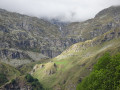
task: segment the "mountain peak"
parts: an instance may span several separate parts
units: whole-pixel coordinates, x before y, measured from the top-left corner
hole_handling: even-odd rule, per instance
[[[110,7],[105,9],[99,12],[95,17],[100,17],[104,15],[110,16],[114,16],[115,15],[120,14],[120,6],[112,6]]]

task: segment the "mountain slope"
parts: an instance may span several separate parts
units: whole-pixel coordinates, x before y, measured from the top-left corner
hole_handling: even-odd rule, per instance
[[[44,64],[36,65],[33,70],[33,76],[39,79],[42,84],[46,86],[45,87],[58,89],[59,88],[67,90],[74,90],[77,83],[81,81],[82,79],[83,78],[88,75],[91,71],[93,66],[97,61],[97,59],[107,51],[111,52],[111,54],[118,52],[119,52],[120,46],[120,41],[119,43],[120,37],[120,28],[118,29],[112,30],[99,37],[95,38],[92,40],[80,43],[73,45],[68,49],[62,53],[62,54],[51,60],[53,62],[51,62]]]
[[[90,40],[88,40],[84,42],[80,42],[73,45],[62,53],[56,57],[52,59],[51,60],[50,62],[41,64],[38,64],[34,67],[32,72],[31,73],[34,77],[38,78],[40,82],[44,85],[44,87],[51,89],[70,90],[75,90],[77,83],[82,81],[82,79],[88,75],[92,71],[93,65],[98,61],[96,60],[106,52],[110,52],[110,54],[114,54],[115,53],[120,52],[120,24],[119,20],[115,21],[115,18],[119,19],[120,15],[119,13],[112,17],[107,16],[101,19],[108,23],[113,22],[115,23],[109,26],[111,27],[106,29],[104,27],[104,22],[100,21],[99,21],[102,16],[96,17],[94,18],[97,19],[98,19],[99,22],[103,23],[103,27],[101,26],[100,25],[101,29],[100,30],[105,32],[107,32],[99,36],[100,35],[96,35],[98,36]],[[89,33],[89,30],[94,30],[90,28],[87,30]],[[110,22],[109,20],[110,18]],[[88,34],[87,32],[86,34]],[[95,22],[94,23],[95,25]]]
[[[95,18],[87,20],[88,21],[80,22],[76,22],[68,24],[64,29],[64,33],[66,37],[70,37],[73,38],[74,41],[77,42],[89,40],[93,39],[93,38],[101,35],[112,29],[115,29],[118,25],[119,27],[120,19],[119,21],[120,13],[120,6],[113,6],[109,8],[108,8],[104,10],[103,10],[96,15]]]
[[[40,58],[45,59],[49,57],[53,57],[57,55],[61,52],[61,49],[59,49],[60,45],[59,46],[60,40],[60,33],[58,29],[55,25],[53,25],[48,22],[41,19],[39,19],[35,17],[30,17],[28,16],[10,12],[0,9],[0,57],[3,62],[6,62],[10,64],[14,66],[18,66],[27,63],[31,63],[29,62],[38,60],[42,59]],[[19,64],[17,63],[18,61],[19,63]],[[9,62],[10,60],[10,63]]]
[[[52,24],[46,20],[41,19],[34,17],[23,15],[16,13],[9,12],[5,10],[1,9],[0,10],[0,57],[2,61],[2,62],[6,62],[10,64],[14,66],[18,66],[42,59],[50,58],[54,57],[58,55],[67,48],[72,45],[78,42],[89,40],[93,39],[93,38],[101,35],[112,29],[115,29],[118,25],[119,27],[119,7],[120,9],[119,5],[118,7],[111,7],[110,10],[107,9],[108,12],[112,12],[113,13],[106,14],[105,11],[100,12],[95,18],[88,20],[84,22],[73,23],[66,25],[68,24],[62,25],[62,27],[60,31],[60,27],[56,26],[57,25]],[[102,14],[100,13],[105,12]],[[117,14],[112,14],[115,13]],[[16,62],[18,61],[19,63]]]
[[[41,19],[39,19],[35,17],[31,17],[24,15],[22,15],[15,13],[8,12],[4,10],[0,10],[0,23],[1,35],[3,36],[4,34],[4,38],[2,36],[1,38],[1,40],[4,45],[4,47],[1,46],[1,48],[10,47],[8,48],[16,47],[16,48],[28,50],[33,49],[33,50],[35,49],[39,51],[41,45],[41,51],[42,53],[42,48],[44,49],[43,45],[44,46],[47,45],[47,42],[53,41],[50,39],[59,38],[60,34],[58,30],[57,31],[57,27]],[[36,48],[37,47],[39,48]]]

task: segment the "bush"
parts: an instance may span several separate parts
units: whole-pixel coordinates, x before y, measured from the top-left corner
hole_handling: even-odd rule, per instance
[[[0,86],[7,82],[8,80],[4,74],[0,73]]]
[[[28,83],[29,82],[33,82],[34,80],[34,78],[29,74],[28,73],[25,77]]]
[[[15,79],[12,79],[11,83],[14,84],[16,83]]]
[[[99,59],[97,64],[95,65],[94,66],[93,70],[88,77],[86,77],[79,85],[78,83],[77,90],[115,90],[120,89],[120,55],[119,53],[113,56],[110,56],[108,53],[106,54]]]
[[[31,83],[31,84],[33,88],[33,90],[44,90],[43,87],[38,80],[39,79],[34,78],[29,74],[28,73],[25,77],[27,81],[27,82]]]

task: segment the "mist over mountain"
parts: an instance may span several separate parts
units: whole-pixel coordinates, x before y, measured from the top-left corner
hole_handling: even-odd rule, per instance
[[[40,18],[55,19],[59,19],[61,21],[65,21],[63,22],[67,21],[72,22],[79,21],[83,21],[94,17],[95,15],[96,14],[103,9],[109,7],[113,5],[118,5],[120,4],[120,0],[89,0],[91,1],[85,0],[1,0],[0,3],[0,8],[1,8],[5,9],[9,11],[21,13],[21,14],[25,14],[30,16],[34,16]]]

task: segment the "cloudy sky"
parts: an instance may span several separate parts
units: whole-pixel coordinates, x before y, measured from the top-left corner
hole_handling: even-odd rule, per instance
[[[8,10],[13,12],[17,12],[22,14],[26,14],[26,15],[39,17],[39,18],[43,17],[47,18],[46,17],[51,19],[52,18],[58,18],[64,21],[81,21],[86,20],[90,18],[93,18],[95,15],[96,14],[101,10],[108,7],[115,5],[120,5],[120,0],[0,0],[0,8]]]

